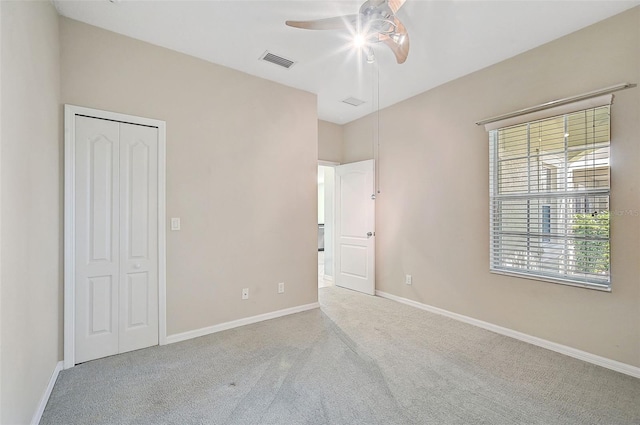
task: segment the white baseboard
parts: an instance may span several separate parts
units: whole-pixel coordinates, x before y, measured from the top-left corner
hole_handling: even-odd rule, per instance
[[[324,275],[323,278],[324,280],[329,282],[333,282],[334,280],[333,276],[329,275]]]
[[[56,365],[53,372],[51,376],[48,384],[43,394],[39,403],[36,411],[32,417],[31,421],[31,425],[38,425],[47,404],[55,383],[60,372],[63,368],[63,362],[59,361]]]
[[[235,328],[242,326],[276,318],[309,310],[315,309],[320,307],[318,302],[294,307],[254,316],[236,320],[215,325],[182,333],[167,336],[166,343],[169,344],[187,340]]]
[[[384,292],[376,290],[376,295],[385,298],[418,308],[429,312],[441,315],[469,324],[509,337],[516,339],[578,359],[622,373],[633,377],[640,378],[640,367],[634,366],[590,353],[513,330],[456,313]]]

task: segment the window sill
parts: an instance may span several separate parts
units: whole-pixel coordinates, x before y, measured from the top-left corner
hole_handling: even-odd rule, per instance
[[[568,280],[552,278],[550,277],[535,276],[523,273],[518,273],[518,272],[489,269],[490,273],[521,278],[532,280],[545,282],[570,286],[586,289],[595,290],[603,292],[611,292],[612,290],[610,285],[604,285],[592,283],[585,283]]]

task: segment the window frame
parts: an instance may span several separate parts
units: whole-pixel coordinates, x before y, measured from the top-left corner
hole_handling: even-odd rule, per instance
[[[550,273],[533,269],[526,270],[520,267],[514,266],[510,268],[504,264],[504,260],[495,258],[496,253],[503,253],[501,237],[507,235],[501,230],[496,230],[496,223],[501,229],[504,224],[501,201],[505,199],[526,199],[525,211],[528,217],[533,207],[530,203],[533,199],[541,200],[539,193],[529,191],[526,196],[520,193],[511,198],[509,194],[499,193],[501,175],[499,149],[499,134],[500,130],[519,125],[527,125],[526,156],[528,162],[533,156],[530,151],[531,141],[528,131],[530,125],[544,119],[523,119],[519,123],[502,126],[495,126],[489,130],[490,159],[489,169],[490,185],[489,189],[490,195],[490,269],[491,273],[511,276],[609,292],[612,286],[610,261],[611,229],[610,220],[607,237],[609,262],[606,279],[590,281],[586,272],[583,279],[577,275],[571,276],[568,272],[569,268],[565,259],[564,273],[558,272],[557,276]],[[539,208],[539,243],[549,243],[553,235],[564,246],[563,255],[566,257],[570,251],[567,247],[569,241],[574,239],[570,236],[568,229],[571,225],[566,221],[569,214],[568,206],[572,198],[581,196],[585,199],[590,196],[606,198],[607,209],[610,218],[614,215],[610,213],[611,180],[609,176],[609,185],[605,193],[596,188],[584,191],[574,191],[568,190],[565,182],[564,190],[565,194],[554,199],[560,200],[565,206],[564,215],[565,219],[563,231],[565,236],[561,239],[557,238],[558,233],[553,233],[553,223],[550,203],[545,203],[534,208]],[[610,135],[611,111],[610,102],[605,105],[583,108],[572,111],[548,115],[545,119],[563,118],[566,127],[567,117],[572,113],[593,110],[603,106],[608,106],[608,127],[609,131],[607,144],[609,148],[607,160],[610,174],[611,156],[611,139]],[[552,185],[548,177],[554,173],[552,168],[543,165],[546,181],[539,173],[536,178],[536,184]],[[529,246],[530,230],[527,223],[526,249],[527,263],[528,268],[532,250]],[[565,133],[565,142],[563,150],[560,154],[566,156],[572,151],[567,142]],[[569,165],[565,161],[563,173],[567,174]],[[531,173],[528,165],[527,177],[530,183]],[[550,235],[545,238],[544,234]]]

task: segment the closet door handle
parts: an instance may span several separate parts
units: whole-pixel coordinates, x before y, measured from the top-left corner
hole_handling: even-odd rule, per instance
[[[139,264],[135,264],[134,267],[135,269],[139,269],[141,268],[141,264],[137,263]]]

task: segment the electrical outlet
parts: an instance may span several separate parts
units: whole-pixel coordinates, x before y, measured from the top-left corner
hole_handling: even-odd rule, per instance
[[[412,285],[412,276],[408,274],[406,274],[405,277],[405,284],[410,285]]]
[[[285,289],[284,286],[284,282],[280,282],[279,284],[278,282],[278,292],[279,294],[284,293]]]
[[[242,291],[242,299],[245,300],[249,299],[249,288],[243,288]]]

